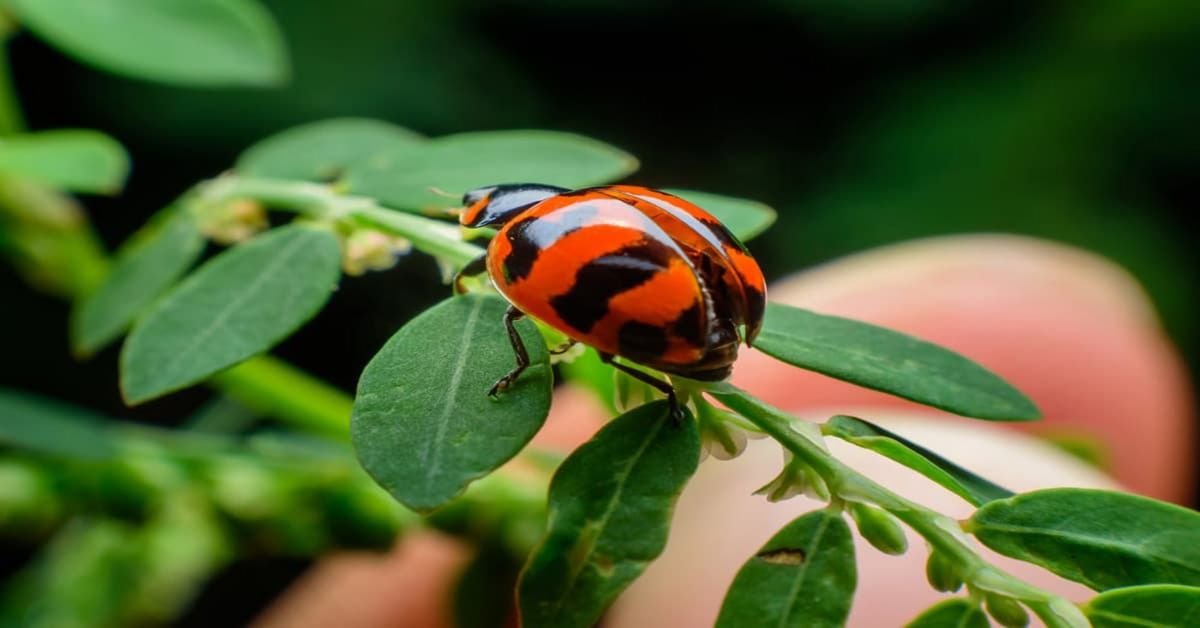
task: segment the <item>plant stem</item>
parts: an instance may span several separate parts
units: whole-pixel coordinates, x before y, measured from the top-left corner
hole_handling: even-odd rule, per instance
[[[12,81],[7,45],[16,27],[0,9],[0,135],[8,135],[21,132],[25,127],[22,111]]]
[[[338,389],[299,370],[287,363],[267,356],[261,356],[238,365],[213,377],[210,381],[225,394],[235,399],[253,411],[286,418],[291,426],[339,440],[347,440],[349,436],[349,421],[352,405],[350,397]]]
[[[931,546],[956,564],[964,581],[975,588],[1014,598],[1026,604],[1051,628],[1077,628],[1090,626],[1077,607],[1067,600],[1022,581],[993,565],[977,552],[954,520],[896,494],[833,457],[821,444],[821,437],[801,433],[793,417],[728,384],[720,384],[710,388],[708,392],[759,427],[823,477],[834,496],[849,501],[873,503],[899,518],[925,539]]]

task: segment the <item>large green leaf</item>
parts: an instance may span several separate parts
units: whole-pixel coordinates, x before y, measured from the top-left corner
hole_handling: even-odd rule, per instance
[[[345,175],[346,168],[353,163],[362,162],[365,167],[390,151],[403,150],[410,144],[424,142],[424,138],[406,129],[383,121],[359,118],[341,118],[319,121],[294,127],[271,136],[253,145],[239,156],[235,167],[239,175],[320,181],[329,181]]]
[[[493,131],[446,136],[423,144],[414,143],[383,154],[365,164],[356,165],[349,174],[349,187],[353,192],[374,197],[393,207],[414,210],[431,210],[459,205],[462,193],[477,187],[498,183],[535,182],[575,188],[612,181],[628,174],[637,168],[637,160],[625,152],[595,140],[572,134],[546,131]],[[448,197],[433,190],[449,193]]]
[[[93,459],[108,458],[116,453],[116,439],[106,427],[104,419],[83,409],[15,391],[0,389],[0,445],[13,446],[38,452],[75,458]]]
[[[1084,611],[1094,628],[1193,628],[1200,625],[1200,588],[1176,585],[1146,585],[1107,591],[1089,601],[1084,607]]]
[[[784,362],[856,384],[965,416],[994,420],[1031,420],[1039,418],[1039,411],[1028,398],[996,375],[964,357],[941,347],[898,332],[861,322],[772,303],[767,308],[764,325],[754,347]]]
[[[921,614],[906,626],[906,628],[988,628],[990,624],[985,614],[978,604],[964,598],[953,598],[938,603]]]
[[[259,3],[249,0],[8,0],[7,4],[21,23],[47,42],[79,60],[110,71],[140,78],[182,85],[209,86],[280,84],[287,75],[288,67],[283,41],[272,18]]]
[[[144,234],[134,237],[119,253],[104,283],[79,304],[71,319],[72,344],[77,353],[86,355],[98,350],[125,332],[137,317],[141,314],[191,267],[203,251],[205,242],[193,216],[185,210],[170,208],[160,220],[148,226]]]
[[[495,296],[469,295],[450,298],[407,323],[384,345],[363,371],[358,387],[351,424],[352,439],[361,464],[376,481],[407,507],[426,513],[458,496],[472,481],[486,475],[520,451],[542,425],[548,413],[551,393],[551,376],[547,349],[531,320],[516,321],[532,364],[513,386],[493,399],[487,394],[490,386],[514,367],[514,354],[503,324],[506,302]]]
[[[746,626],[767,626],[805,628],[842,627],[849,612],[856,584],[856,573],[853,540],[848,526],[840,513],[821,510],[798,517],[774,535],[739,571],[725,597],[716,624],[717,628],[732,628]]]
[[[340,252],[337,237],[327,228],[293,223],[230,249],[209,261],[159,301],[134,327],[121,353],[121,387],[127,402],[136,403],[194,384],[223,369],[269,349],[319,312],[335,287],[340,273]]]
[[[922,474],[976,506],[995,500],[1011,497],[1014,493],[970,472],[929,450],[883,428],[858,418],[847,416],[835,416],[822,426],[822,431],[885,456]]]
[[[776,220],[776,212],[769,206],[756,201],[703,192],[667,188],[666,192],[679,196],[706,210],[719,220],[736,236],[743,241],[748,241],[768,229]]]
[[[700,443],[695,421],[688,417],[677,426],[670,418],[666,402],[656,402],[639,407],[615,419],[565,460],[552,481],[549,493],[549,530],[530,557],[519,582],[518,599],[522,624],[528,628],[552,627],[556,628],[591,627],[614,599],[664,549],[673,507],[681,490],[698,465]]]
[[[1200,513],[1170,504],[1126,493],[1085,489],[1047,489],[989,503],[976,512],[966,528],[991,549],[1008,556],[1037,564],[1061,576],[1100,590],[1146,584],[1171,584],[1200,585]]]
[[[0,174],[26,178],[56,187],[78,192],[114,194],[122,188],[129,167],[128,158],[122,146],[115,140],[100,132],[88,130],[55,130],[45,132],[0,138]]]

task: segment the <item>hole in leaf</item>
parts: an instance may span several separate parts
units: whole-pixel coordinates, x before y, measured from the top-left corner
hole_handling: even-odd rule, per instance
[[[802,549],[796,548],[777,548],[779,549],[766,550],[757,554],[757,557],[768,563],[794,566],[803,564],[806,559],[806,554]]]

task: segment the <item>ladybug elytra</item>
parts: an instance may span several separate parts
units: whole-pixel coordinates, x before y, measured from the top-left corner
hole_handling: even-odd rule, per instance
[[[540,184],[505,184],[478,188],[464,195],[460,224],[469,227],[496,226],[500,228],[484,255],[466,266],[459,276],[487,272],[498,290],[511,304],[504,321],[517,359],[515,368],[490,389],[492,395],[512,384],[528,364],[528,355],[512,323],[526,313],[565,334],[570,340],[594,347],[605,362],[663,391],[677,409],[673,387],[649,375],[612,360],[615,356],[668,373],[696,380],[717,381],[729,376],[741,342],[751,345],[760,330],[765,306],[765,280],[758,265],[740,241],[712,215],[680,197],[645,187],[614,185],[575,190]]]

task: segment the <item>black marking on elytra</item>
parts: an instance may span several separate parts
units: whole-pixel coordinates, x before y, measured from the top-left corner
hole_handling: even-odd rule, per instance
[[[587,333],[608,311],[608,303],[611,298],[644,283],[669,265],[673,251],[664,244],[649,240],[644,240],[592,260],[580,268],[570,289],[566,292],[550,299],[550,304],[562,320],[580,332]]]
[[[674,335],[681,338],[690,344],[697,347],[704,347],[706,332],[703,326],[704,320],[703,303],[698,300],[693,302],[691,306],[682,312],[671,325],[671,330]]]
[[[667,337],[661,326],[643,323],[638,321],[628,321],[622,325],[618,331],[618,349],[620,354],[635,360],[642,359],[652,359],[660,357],[665,353],[668,343]]]
[[[521,219],[507,227],[505,234],[513,249],[503,263],[504,278],[507,283],[511,284],[521,280],[528,276],[542,251],[546,249],[562,238],[587,226],[597,213],[597,208],[585,203],[560,208],[544,216],[530,216]]]

